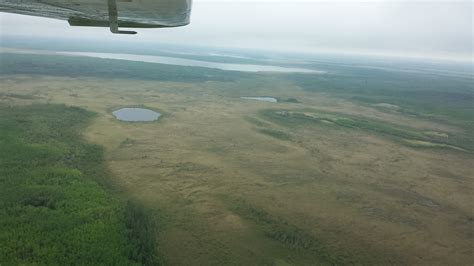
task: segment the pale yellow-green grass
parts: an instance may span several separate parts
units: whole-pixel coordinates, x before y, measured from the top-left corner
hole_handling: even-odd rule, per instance
[[[418,149],[370,132],[339,127],[331,123],[284,126],[259,115],[260,111],[266,109],[300,110],[308,108],[375,119],[409,127],[425,132],[441,132],[451,135],[463,129],[365,106],[361,106],[323,94],[309,93],[289,84],[275,84],[251,90],[240,88],[238,83],[211,82],[191,84],[187,83],[85,78],[65,78],[20,75],[1,77],[0,104],[61,103],[81,107],[99,113],[94,123],[86,130],[87,140],[105,146],[107,163],[113,173],[114,183],[125,191],[127,196],[138,200],[148,207],[158,229],[158,253],[171,265],[273,264],[278,265],[354,260],[362,264],[472,265],[473,259],[473,202],[472,190],[474,158],[471,154],[449,149]],[[117,107],[144,106],[161,111],[164,115],[159,121],[150,123],[128,123],[117,121],[110,113]],[[276,104],[239,99],[240,96],[255,96],[260,95],[299,99],[302,103]],[[33,99],[24,99],[8,95],[14,94],[37,96]]]

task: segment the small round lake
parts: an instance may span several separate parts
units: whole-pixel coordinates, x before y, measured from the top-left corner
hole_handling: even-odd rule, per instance
[[[115,117],[117,119],[121,121],[132,122],[149,122],[157,120],[160,118],[161,114],[157,112],[148,109],[140,108],[124,108],[117,110],[112,113]]]

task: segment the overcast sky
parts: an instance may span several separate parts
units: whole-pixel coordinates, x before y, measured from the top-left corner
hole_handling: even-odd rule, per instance
[[[380,0],[359,1],[283,0],[276,1],[266,0],[255,1],[249,0],[219,0],[215,2],[207,0],[194,0],[191,25],[182,28],[166,29],[139,30],[139,34],[134,36],[119,36],[110,34],[107,28],[83,28],[69,27],[67,22],[41,18],[1,13],[1,34],[58,36],[73,38],[120,40],[130,40],[140,42],[157,42],[177,44],[197,44],[205,46],[235,47],[314,52],[327,51],[349,53],[355,52],[362,53],[391,54],[413,56],[462,58],[468,60],[472,58],[473,42],[473,5],[471,1],[428,1]]]

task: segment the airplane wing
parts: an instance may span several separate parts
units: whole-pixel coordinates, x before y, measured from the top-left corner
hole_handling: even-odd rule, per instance
[[[118,29],[119,27],[134,28],[152,28],[175,27],[185,26],[190,23],[190,17],[192,4],[192,0],[0,0],[0,12],[4,12],[51,18],[63,20],[67,20],[71,26],[109,27],[112,33],[131,34],[137,33],[133,31],[122,31]]]

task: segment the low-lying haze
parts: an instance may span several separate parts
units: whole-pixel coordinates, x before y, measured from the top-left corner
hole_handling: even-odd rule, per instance
[[[185,45],[190,44],[210,46],[267,49],[287,51],[313,52],[360,53],[443,58],[470,60],[472,56],[472,1],[351,1],[264,1],[232,0],[220,1],[194,0],[191,26],[180,28],[158,30],[154,29],[139,30],[138,36],[119,36],[110,34],[106,28],[69,27],[67,22],[42,18],[0,13],[2,35],[37,35],[53,37],[112,40],[123,40],[153,43],[165,43]]]

